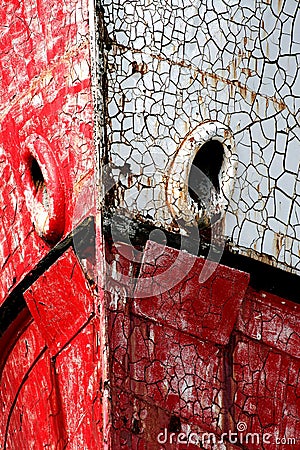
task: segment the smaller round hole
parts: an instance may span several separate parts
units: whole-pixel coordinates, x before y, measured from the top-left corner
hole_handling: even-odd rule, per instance
[[[190,196],[197,205],[208,208],[211,200],[211,192],[213,188],[218,193],[220,192],[219,177],[224,157],[224,149],[222,144],[217,140],[211,140],[202,145],[194,158],[189,176],[188,185],[188,191]]]
[[[47,188],[45,180],[39,165],[36,159],[32,157],[30,164],[30,170],[31,176],[35,189],[35,196],[39,202],[43,205],[45,209],[49,209],[49,202]]]

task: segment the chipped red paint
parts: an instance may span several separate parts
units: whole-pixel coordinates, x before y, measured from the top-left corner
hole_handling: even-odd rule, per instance
[[[121,301],[120,293],[127,290],[119,284],[115,292],[116,301],[110,301],[109,328],[111,355],[112,395],[112,420],[114,427],[113,448],[136,449],[181,449],[186,447],[173,441],[162,447],[158,442],[158,435],[167,429],[169,438],[172,431],[172,419],[180,417],[180,428],[183,433],[193,432],[200,437],[205,433],[213,433],[220,440],[223,433],[236,432],[241,423],[246,424],[247,432],[257,433],[268,441],[267,449],[290,448],[285,444],[276,444],[275,439],[298,438],[300,425],[299,382],[300,363],[298,342],[300,317],[299,305],[265,292],[257,292],[248,286],[249,275],[219,264],[210,279],[199,286],[199,276],[205,260],[148,241],[145,251],[138,281],[131,300]],[[164,280],[167,286],[170,275],[179,281],[166,292],[161,284],[161,294],[145,297],[145,292],[151,292],[151,283],[155,282],[154,276],[165,272],[169,275]],[[208,311],[217,315],[214,333],[205,317]],[[256,445],[255,441],[242,448],[262,448],[260,444]],[[181,274],[190,266],[193,258],[192,270],[182,278]],[[234,444],[227,443],[227,448],[238,448]],[[130,270],[126,264],[123,272],[128,274]],[[122,255],[126,253],[120,245]]]
[[[57,191],[48,193],[56,198],[52,210],[63,215],[62,207],[66,204],[66,212],[63,223],[59,220],[54,238],[64,236],[70,232],[73,226],[73,211],[81,188],[82,180],[92,176],[94,167],[93,118],[90,69],[88,11],[88,1],[78,2],[54,0],[46,2],[20,1],[2,1],[0,7],[2,28],[0,43],[0,101],[1,109],[0,152],[1,184],[0,241],[4,243],[1,258],[0,303],[49,250],[49,243],[43,241],[34,229],[33,220],[26,206],[25,191],[28,186],[28,168],[23,156],[29,141],[34,148],[34,136],[47,143],[51,155],[59,171],[62,182],[61,193],[64,197],[64,203],[58,196]],[[43,169],[50,181],[50,192],[53,188],[53,164],[49,167],[47,158]]]
[[[21,157],[21,161],[24,167],[23,178],[23,185],[25,196],[26,205],[31,216],[35,230],[41,237],[49,243],[55,244],[59,241],[64,232],[66,213],[65,191],[55,153],[48,142],[36,133],[26,137]],[[32,168],[34,163],[41,169],[40,179],[44,179],[44,183],[40,180],[33,180]],[[37,187],[38,182],[41,186]],[[43,203],[47,203],[46,207]]]
[[[1,1],[0,78],[0,170],[1,174],[0,189],[1,210],[0,215],[0,305],[4,311],[11,310],[13,315],[5,318],[7,328],[0,336],[0,374],[1,378],[0,397],[0,449],[85,448],[101,448],[102,436],[102,410],[100,394],[102,375],[99,319],[94,315],[96,295],[89,284],[74,252],[70,247],[59,255],[51,257],[46,265],[43,261],[55,243],[64,238],[84,219],[94,213],[94,206],[85,188],[94,177],[93,113],[91,89],[88,2],[60,1],[36,2],[26,1]],[[49,211],[49,228],[43,233],[43,215],[40,230],[35,212],[43,202],[43,186],[39,189],[36,184],[44,178],[47,189],[46,206]],[[33,157],[37,162],[42,173],[35,181],[31,169]],[[23,289],[28,308],[23,306],[22,296]],[[78,204],[84,197],[84,208],[77,208]],[[22,307],[22,311],[15,317],[13,311]],[[19,287],[25,279],[26,285]]]
[[[198,279],[205,260],[150,242],[145,250],[136,287],[124,284],[122,275],[118,283],[110,280],[107,315],[110,350],[110,364],[109,373],[111,408],[103,414],[101,407],[103,391],[103,375],[100,322],[93,312],[95,298],[73,251],[69,248],[24,294],[31,312],[18,317],[0,340],[6,350],[1,370],[1,401],[3,416],[1,436],[3,448],[21,448],[25,441],[37,448],[47,445],[55,445],[59,448],[105,448],[103,434],[103,417],[111,421],[108,448],[119,449],[167,449],[200,448],[192,443],[186,447],[176,441],[179,434],[192,433],[197,436],[212,432],[217,439],[230,430],[234,432],[239,423],[247,424],[247,432],[285,437],[287,429],[291,438],[299,435],[299,353],[297,339],[299,335],[299,307],[293,303],[265,292],[258,293],[248,285],[249,275],[218,264],[212,277],[200,287]],[[153,270],[163,274],[176,259],[174,278],[188,266],[192,257],[193,263],[190,272],[172,288],[154,297],[145,297],[144,279],[150,279]],[[108,253],[109,268],[118,260],[119,274],[128,275],[136,273],[139,258],[133,259],[132,248],[117,242]],[[211,311],[219,310],[219,320],[225,324],[221,331],[204,333],[204,312],[210,309],[206,306],[211,304]],[[162,445],[157,441],[172,434],[172,441]],[[180,321],[180,313],[188,309],[194,312]],[[271,449],[289,447],[273,443],[265,447]],[[220,283],[226,287],[226,281],[231,280],[230,289],[220,289]],[[234,318],[230,321],[225,313],[228,308]],[[262,448],[256,445],[249,445],[244,448]],[[227,448],[239,448],[232,443]],[[178,299],[171,307],[171,299]],[[200,307],[203,313],[196,317]],[[38,435],[34,423],[38,423]]]
[[[89,322],[59,354],[56,359],[58,390],[61,394],[61,402],[63,406],[65,427],[68,445],[68,448],[78,448],[97,449],[102,448],[103,438],[102,432],[103,428],[101,392],[102,374],[103,370],[100,361],[100,344],[99,321],[95,318]]]
[[[73,251],[70,249],[42,275],[38,279],[24,294],[27,305],[45,340],[51,355],[57,354],[78,332],[88,321],[94,314],[94,301],[93,297],[78,261]]]
[[[249,275],[217,264],[213,275],[205,282],[200,282],[199,278],[206,259],[197,258],[170,248],[166,253],[155,243],[148,242],[143,256],[146,263],[142,264],[139,280],[135,291],[133,311],[145,317],[159,322],[164,325],[169,325],[205,340],[224,345],[228,343],[237,315],[249,281]],[[169,275],[161,279],[162,294],[152,297],[153,283],[157,283],[157,277],[165,272]],[[172,288],[162,292],[165,288],[164,284],[168,286],[170,275],[175,280],[183,279]],[[141,295],[145,296],[145,290],[150,291],[146,298],[138,299]],[[185,275],[184,267],[193,268]]]
[[[88,286],[78,262],[72,251],[68,250],[25,294],[32,317],[29,311],[22,313],[23,320],[17,318],[1,338],[3,345],[3,359],[1,358],[1,378],[0,401],[2,412],[0,448],[43,448],[48,447],[62,449],[68,444],[74,448],[99,448],[102,441],[102,413],[99,387],[101,383],[100,332],[99,320],[93,313],[94,298]]]

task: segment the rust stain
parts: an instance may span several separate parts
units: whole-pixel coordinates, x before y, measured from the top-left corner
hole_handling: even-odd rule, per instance
[[[286,106],[283,100],[281,98],[278,102],[277,98],[275,102],[274,100],[274,103],[277,107],[278,111],[281,111],[285,109],[286,107]]]
[[[214,90],[215,89],[216,89],[218,82],[219,81],[217,75],[215,74],[214,73],[212,77],[210,77],[212,82],[211,84]]]
[[[253,75],[251,69],[247,68],[243,68],[241,69],[242,73],[245,73],[247,77],[252,77]]]
[[[233,74],[233,78],[236,79],[237,77],[237,65],[236,60],[234,57],[232,64]]]
[[[128,187],[131,187],[133,182],[133,177],[132,173],[129,173],[128,176]]]
[[[224,129],[224,137],[225,139],[229,139],[231,137],[230,134],[229,130],[228,129]]]
[[[266,55],[269,59],[270,54],[269,43],[268,39],[266,42]]]
[[[283,235],[279,233],[275,233],[274,240],[274,246],[275,254],[279,255],[280,252],[282,248],[284,239],[284,235]]]
[[[242,60],[245,55],[245,53],[241,50],[243,49],[239,49],[238,53],[237,62],[237,66],[239,66],[239,64],[240,64]]]
[[[247,97],[247,88],[243,85],[239,87],[240,91],[241,94],[245,101]]]
[[[257,94],[253,91],[251,91],[251,103],[254,104]]]
[[[200,75],[201,77],[201,83],[203,86],[206,82],[206,74],[203,72],[202,71]]]
[[[273,97],[271,98],[261,94],[257,94],[256,92],[249,89],[244,85],[240,82],[223,77],[213,73],[206,72],[189,63],[187,63],[183,60],[172,60],[163,56],[151,53],[150,56],[154,59],[160,61],[165,61],[171,65],[184,67],[192,71],[196,74],[200,75],[201,79],[201,84],[204,85],[207,83],[207,78],[212,78],[230,86],[235,85],[233,88],[230,93],[234,92],[235,86],[240,90],[241,88],[245,89],[250,93],[251,99],[259,95],[262,98],[269,98],[275,105],[279,103],[281,109],[282,100],[280,101]],[[118,44],[118,49],[123,51],[124,50],[128,51],[130,49],[122,44]],[[133,53],[143,54],[143,51],[138,49],[130,48]],[[255,60],[255,70],[257,73],[257,60]],[[246,56],[246,53],[240,52],[239,58],[241,55]],[[236,62],[231,63],[236,67]],[[284,103],[284,109],[286,106]],[[264,26],[263,20],[262,25]],[[229,69],[229,67],[226,68]]]
[[[120,106],[123,111],[125,106],[126,97],[124,93],[122,93],[122,95],[119,101]]]
[[[142,76],[148,72],[148,67],[146,63],[140,63],[140,64],[135,61],[133,61],[132,64],[132,74],[137,73],[141,73]]]
[[[258,116],[260,113],[260,103],[258,97],[256,100],[256,109]]]
[[[269,265],[276,267],[277,263],[278,263],[277,259],[273,256],[256,251],[253,249],[249,249],[243,248],[240,253],[247,257],[257,260],[258,260]]]

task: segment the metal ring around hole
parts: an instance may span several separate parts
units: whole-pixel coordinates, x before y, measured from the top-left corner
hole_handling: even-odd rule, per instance
[[[38,134],[33,133],[25,140],[21,157],[25,199],[27,208],[29,212],[36,231],[40,237],[50,244],[54,244],[58,242],[64,233],[65,223],[65,195],[62,181],[58,166],[57,166],[54,153],[48,141]],[[32,169],[33,160],[35,160],[42,174],[45,185],[47,200],[46,205],[37,197],[38,189],[33,178]]]
[[[218,122],[211,121],[200,124],[185,136],[168,168],[166,190],[168,207],[173,217],[177,220],[181,220],[189,227],[193,226],[196,222],[209,223],[211,218],[217,213],[221,219],[224,214],[229,199],[232,193],[236,168],[236,162],[233,156],[235,147],[233,137],[230,129],[226,126]],[[223,145],[224,153],[224,158],[220,174],[220,192],[216,196],[216,200],[215,204],[211,206],[211,210],[197,213],[200,217],[196,216],[190,205],[190,197],[188,189],[188,182],[190,173],[194,158],[201,147],[210,140],[217,140]]]

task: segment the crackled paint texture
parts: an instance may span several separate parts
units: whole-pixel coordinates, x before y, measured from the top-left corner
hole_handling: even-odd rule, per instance
[[[54,0],[49,2],[9,1],[2,1],[0,5],[1,14],[0,27],[0,101],[1,105],[0,120],[1,124],[0,141],[1,204],[0,221],[0,259],[1,269],[0,292],[0,302],[37,263],[48,252],[49,247],[37,234],[33,225],[34,219],[30,214],[26,202],[26,185],[24,177],[28,170],[22,156],[30,138],[41,139],[47,143],[49,154],[53,154],[60,178],[60,191],[58,198],[64,196],[65,216],[63,222],[63,235],[67,234],[74,226],[74,212],[78,198],[85,180],[91,177],[94,169],[93,157],[94,153],[93,140],[92,99],[91,90],[88,11],[87,2],[63,2]],[[44,178],[53,173],[53,166],[44,164]],[[86,204],[86,215],[93,206]],[[50,201],[52,192],[48,192]]]
[[[24,448],[100,448],[102,440],[102,410],[100,400],[99,385],[101,381],[100,346],[100,328],[99,320],[94,313],[95,298],[85,278],[73,251],[70,249],[24,293],[29,307],[24,309],[1,337],[0,392],[1,419],[0,438],[0,447],[5,449]]]
[[[258,1],[254,2],[211,0],[206,2],[185,0],[152,0],[120,1],[104,0],[103,4],[109,44],[106,50],[108,86],[108,151],[115,177],[121,180],[121,192],[114,202],[121,212],[137,214],[149,222],[177,231],[185,228],[167,205],[165,183],[172,163],[183,140],[201,123],[214,121],[228,127],[233,137],[235,148],[231,164],[237,161],[234,190],[230,197],[224,232],[235,250],[258,259],[267,254],[266,261],[291,271],[299,272],[299,194],[300,190],[299,173],[300,150],[299,121],[300,8],[298,0]],[[225,170],[221,176],[221,186],[232,175]],[[174,193],[173,203],[179,201]],[[211,137],[208,130],[207,139]]]
[[[185,178],[197,150],[206,140],[217,139],[223,144],[227,160],[221,170],[219,180],[225,217],[219,229],[230,244],[231,251],[246,255],[291,272],[299,271],[299,111],[299,1],[244,2],[229,1],[120,1],[104,0],[102,4],[105,24],[103,55],[107,76],[103,100],[107,103],[106,157],[117,186],[106,207],[114,213],[182,234],[189,234],[188,219],[197,213],[188,198],[184,213],[181,177]],[[249,287],[246,274],[220,266],[204,284],[198,282],[204,261],[197,258],[191,263],[191,257],[184,252],[148,243],[143,254],[132,247],[115,242],[106,251],[108,266],[108,314],[112,408],[112,448],[137,449],[179,449],[187,447],[176,443],[180,430],[183,434],[213,432],[218,440],[223,432],[236,431],[239,423],[243,423],[248,432],[272,434],[266,449],[283,449],[299,445],[299,311],[299,306],[267,292],[257,292]],[[165,429],[176,434],[173,443],[158,444],[157,436]],[[225,443],[196,445],[187,448],[237,448],[225,439]],[[262,449],[262,441],[243,444],[244,449]]]
[[[78,261],[78,248],[71,249],[70,243],[59,253],[52,247],[60,240],[64,240],[81,221],[95,212],[89,188],[93,183],[94,162],[93,117],[90,64],[90,38],[88,1],[38,1],[0,1],[0,258],[0,449],[83,448],[101,448],[102,436],[102,410],[99,391],[102,374],[100,352],[100,325],[95,313],[96,292],[86,277]],[[42,221],[47,222],[47,209],[55,234],[43,235]],[[47,266],[43,260],[53,251]],[[85,254],[84,268],[90,267]],[[38,270],[41,277],[30,278]],[[27,284],[20,290],[20,284],[25,280]]]
[[[118,270],[112,271],[109,287],[108,306],[108,328],[110,347],[110,363],[112,406],[112,448],[137,449],[158,449],[205,448],[231,449],[238,448],[225,437],[223,443],[219,442],[223,433],[237,432],[242,425],[245,432],[257,434],[259,441],[238,442],[246,449],[287,449],[299,445],[300,422],[299,385],[299,354],[300,316],[299,305],[263,291],[257,292],[249,286],[249,275],[219,264],[210,279],[200,285],[198,280],[205,260],[148,241],[142,261],[127,265],[132,248],[117,242],[110,253],[110,259],[117,261]],[[184,446],[178,442],[180,431],[186,437],[196,435],[203,446]],[[141,263],[136,287],[123,282],[121,275],[133,274]],[[214,433],[217,445],[208,442],[205,433]],[[167,431],[167,441],[158,443],[158,435]],[[166,273],[163,283],[158,277]],[[262,448],[262,435],[267,439]],[[172,445],[169,439],[174,432]]]

